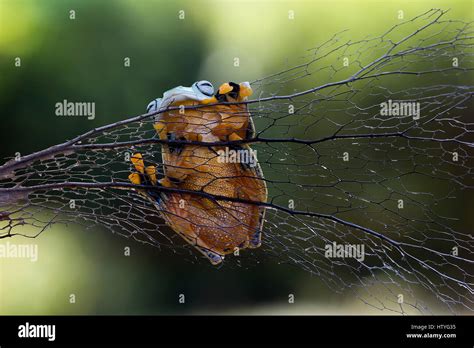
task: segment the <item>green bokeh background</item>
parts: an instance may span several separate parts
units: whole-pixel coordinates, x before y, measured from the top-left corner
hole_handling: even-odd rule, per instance
[[[69,139],[94,127],[117,121],[143,112],[146,105],[164,91],[178,85],[189,85],[198,79],[208,79],[216,85],[226,81],[250,81],[283,70],[286,60],[297,57],[341,30],[349,28],[356,38],[379,34],[398,22],[397,11],[403,10],[407,19],[435,7],[451,10],[449,17],[472,21],[472,1],[264,1],[250,0],[214,1],[92,0],[68,1],[0,0],[0,158],[12,157],[16,152],[26,154]],[[379,313],[355,299],[342,297],[329,291],[319,279],[295,267],[268,262],[251,268],[217,269],[201,263],[193,264],[168,251],[162,251],[118,237],[103,229],[87,231],[73,227],[54,227],[35,241],[39,246],[39,260],[35,264],[27,260],[0,259],[0,314],[151,314],[176,313]],[[54,104],[64,99],[96,102],[96,118],[56,118]],[[289,293],[295,294],[296,304],[288,304]],[[69,304],[69,294],[76,294],[76,304]],[[186,295],[186,304],[177,303],[181,293]],[[14,67],[15,57],[21,57],[21,68]],[[295,20],[288,20],[288,10],[294,10]],[[125,246],[131,247],[131,256],[124,257]],[[131,59],[131,67],[123,67],[126,56]],[[233,65],[235,56],[241,60],[238,69]],[[76,19],[70,20],[70,10],[75,10]],[[178,18],[180,10],[184,10],[185,20]]]

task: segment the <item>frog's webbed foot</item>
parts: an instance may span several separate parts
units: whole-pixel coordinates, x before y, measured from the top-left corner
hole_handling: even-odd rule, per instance
[[[157,180],[156,166],[152,165],[145,166],[145,163],[141,154],[140,153],[136,153],[130,158],[136,172],[132,172],[128,177],[131,182],[136,185],[159,186],[165,186],[161,182],[165,179]],[[141,193],[145,193],[156,199],[158,202],[160,199],[160,193],[154,190],[140,190]]]

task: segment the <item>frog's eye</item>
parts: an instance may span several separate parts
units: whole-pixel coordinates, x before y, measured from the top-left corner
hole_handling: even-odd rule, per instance
[[[214,93],[214,88],[212,84],[208,81],[202,80],[204,81],[199,81],[194,83],[194,85],[199,91],[205,95],[210,96],[212,96]]]
[[[161,104],[162,99],[161,98],[157,98],[149,103],[146,110],[147,110],[147,113],[153,112],[157,111]]]

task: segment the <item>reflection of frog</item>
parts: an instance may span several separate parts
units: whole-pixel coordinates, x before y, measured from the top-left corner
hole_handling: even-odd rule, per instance
[[[163,145],[162,155],[165,177],[157,181],[155,167],[151,166],[146,167],[140,154],[135,154],[132,160],[138,172],[130,175],[130,180],[135,184],[143,183],[203,192],[212,195],[262,202],[267,201],[267,190],[262,171],[249,145],[233,145],[231,150],[247,153],[252,160],[245,163],[230,161],[218,154],[231,152],[225,146],[185,145]],[[147,191],[147,197],[152,199],[166,221],[175,231],[210,259],[214,265],[221,262],[225,254],[233,253],[238,249],[259,247],[261,243],[261,234],[265,209],[256,205],[222,200],[217,201],[194,194],[184,193],[169,193],[158,195]],[[231,82],[221,85],[218,92],[212,97],[212,86],[209,82],[201,81],[189,88],[179,87],[165,93],[163,98],[150,103],[149,111],[155,111],[159,108],[171,106],[187,106],[207,104],[218,104],[194,109],[178,109],[160,114],[154,126],[160,139],[208,142],[231,141],[246,139],[254,136],[254,125],[245,104],[235,104],[229,105],[220,103],[245,101],[252,91],[248,83],[235,84]]]

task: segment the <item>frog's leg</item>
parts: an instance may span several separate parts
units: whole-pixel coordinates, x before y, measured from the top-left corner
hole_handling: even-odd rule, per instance
[[[132,172],[128,177],[131,182],[136,185],[140,185],[161,186],[167,186],[162,183],[162,179],[157,181],[157,177],[156,166],[150,165],[146,167],[142,156],[140,153],[136,153],[131,157],[131,161],[135,168],[136,172]],[[159,192],[152,190],[137,190],[148,198],[152,198],[155,204],[161,202],[161,196]]]
[[[233,132],[233,133],[229,135],[229,141],[239,141],[244,139],[242,138],[235,132]]]
[[[228,119],[226,120],[221,120],[219,124],[212,128],[212,134],[217,136],[223,141],[237,141],[242,140],[245,135],[242,131],[242,125],[246,122],[241,120],[237,121],[233,121]]]
[[[256,133],[255,124],[252,117],[249,114],[249,120],[246,131],[246,139],[250,139],[255,137]]]
[[[184,145],[180,144],[167,144],[168,151],[172,154],[175,153],[178,155],[181,153],[184,147]],[[171,132],[170,132],[166,134],[168,141],[173,141],[180,140],[182,139],[177,139],[176,134],[177,133]]]

